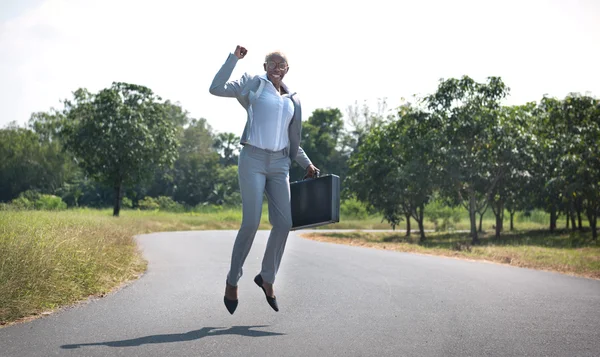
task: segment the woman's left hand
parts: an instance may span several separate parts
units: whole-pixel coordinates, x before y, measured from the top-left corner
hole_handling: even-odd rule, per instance
[[[312,164],[310,164],[307,168],[307,172],[305,177],[311,178],[315,178],[320,170],[315,166]]]

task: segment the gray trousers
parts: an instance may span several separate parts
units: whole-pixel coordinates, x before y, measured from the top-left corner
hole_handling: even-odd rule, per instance
[[[289,172],[291,161],[286,150],[271,152],[247,144],[242,148],[239,158],[238,172],[243,211],[242,222],[233,247],[230,270],[227,276],[227,283],[235,287],[243,274],[243,265],[250,250],[261,220],[263,196],[266,192],[268,203],[269,220],[272,226],[263,259],[260,274],[265,282],[274,283],[284,250],[289,232],[292,226],[289,178]]]

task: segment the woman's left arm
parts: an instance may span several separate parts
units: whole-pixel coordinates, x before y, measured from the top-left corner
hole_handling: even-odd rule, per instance
[[[304,169],[307,171],[307,176],[310,177],[315,177],[317,171],[319,171],[312,163],[305,151],[300,147],[299,146],[297,155],[295,159],[298,164]]]

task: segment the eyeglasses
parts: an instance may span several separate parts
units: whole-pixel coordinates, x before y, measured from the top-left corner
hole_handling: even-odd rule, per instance
[[[268,61],[267,63],[266,61],[267,68],[271,70],[275,69],[278,65],[279,69],[284,70],[287,68],[287,64],[286,62],[282,62],[280,63],[272,61]]]

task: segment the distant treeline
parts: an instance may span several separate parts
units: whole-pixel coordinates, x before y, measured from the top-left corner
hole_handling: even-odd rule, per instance
[[[435,93],[407,102],[390,113],[382,99],[376,112],[358,102],[346,109],[346,121],[338,108],[317,109],[304,121],[301,145],[323,174],[334,173],[342,178],[344,198],[357,198],[373,212],[378,212],[394,227],[402,221],[416,220],[423,238],[424,207],[433,200],[449,206],[464,206],[469,212],[473,242],[478,242],[476,222],[490,207],[496,216],[497,235],[502,231],[505,211],[512,217],[516,211],[542,209],[550,213],[549,228],[554,231],[558,217],[566,214],[573,229],[583,229],[582,220],[587,219],[596,238],[596,222],[600,209],[600,102],[594,97],[573,93],[562,99],[544,97],[540,101],[516,106],[504,106],[500,104],[510,91],[499,77],[491,77],[484,83],[479,83],[466,76],[458,79],[441,80]],[[0,130],[0,201],[25,208],[42,197],[50,207],[62,207],[61,201],[70,207],[113,207],[116,216],[122,206],[143,208],[158,205],[184,210],[201,205],[240,205],[237,177],[237,160],[240,147],[238,133],[216,133],[204,118],[193,118],[178,104],[158,97],[149,88],[127,83],[114,83],[95,94],[79,88],[62,108],[32,114],[27,128],[11,124]],[[295,163],[290,175],[292,181],[301,179],[304,173]],[[61,200],[53,204],[47,195],[57,196]]]

